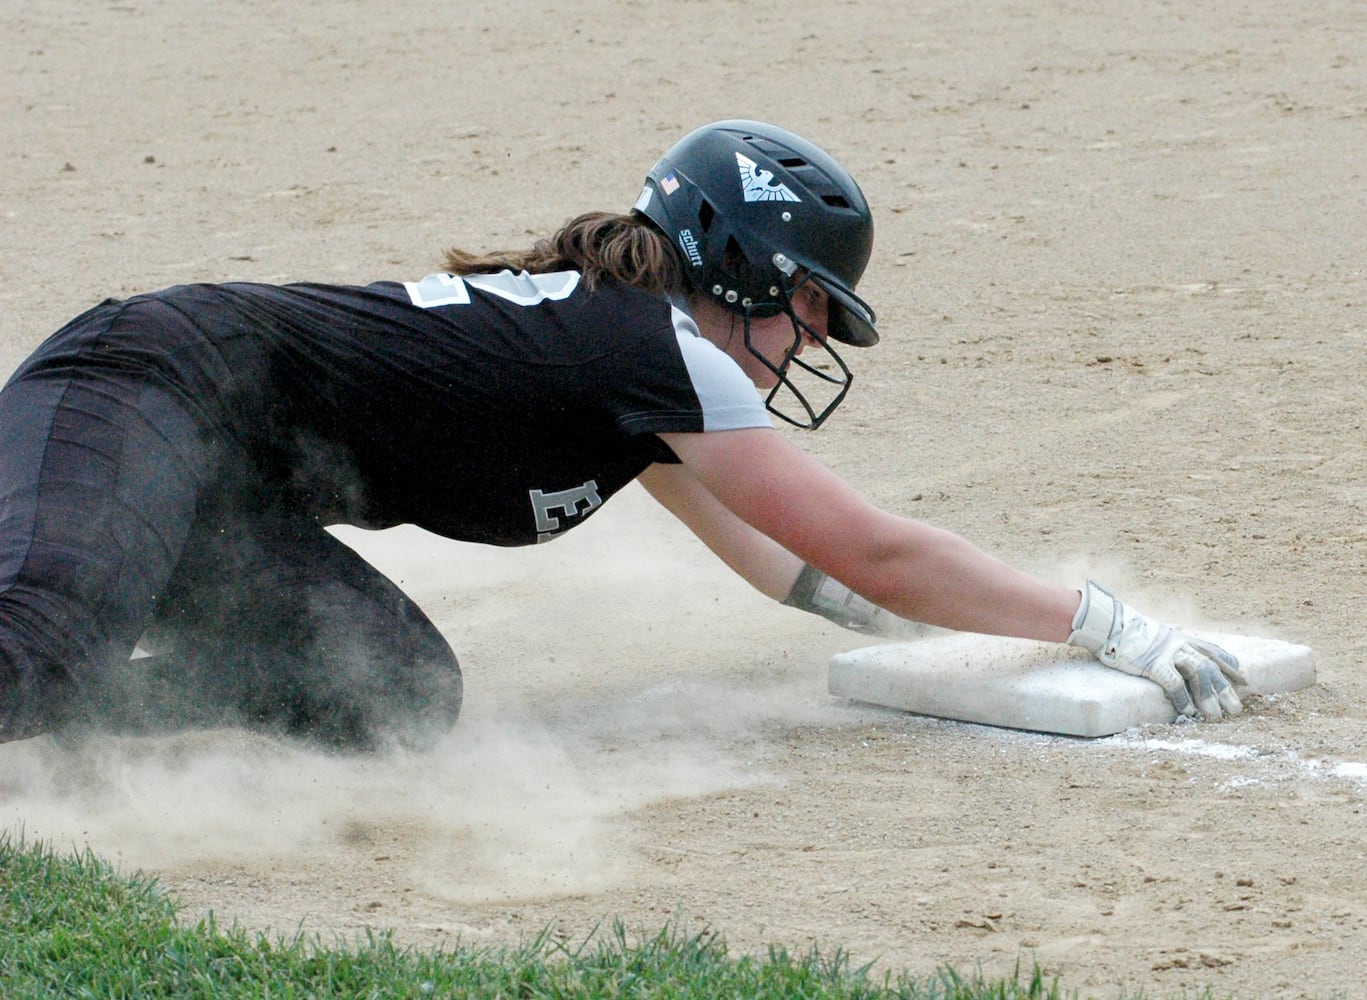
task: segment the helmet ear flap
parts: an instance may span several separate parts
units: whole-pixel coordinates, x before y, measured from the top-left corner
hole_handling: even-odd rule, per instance
[[[734,234],[728,234],[714,265],[705,279],[712,283],[707,290],[715,300],[726,308],[736,311],[744,310],[757,317],[772,316],[784,308],[783,277],[771,262],[756,259],[745,250]]]

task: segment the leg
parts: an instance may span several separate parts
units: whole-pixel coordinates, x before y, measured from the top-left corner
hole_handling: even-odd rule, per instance
[[[243,719],[342,742],[363,743],[386,731],[450,726],[460,708],[460,675],[454,656],[428,620],[388,581],[308,519],[242,513],[272,509],[271,491],[245,454],[218,427],[233,407],[265,405],[248,397],[218,398],[218,387],[250,392],[257,381],[228,363],[172,310],[146,303],[97,307],[49,339],[0,393],[0,742],[85,720],[132,726],[175,719],[165,711],[173,700],[194,707],[187,717],[222,718],[225,708]],[[137,639],[154,620],[157,632],[176,635],[179,651],[156,664],[129,660]],[[254,417],[237,415],[234,424],[251,425]]]
[[[168,392],[119,372],[94,369],[70,374],[55,373],[12,382],[0,394],[0,740],[24,738],[86,715],[103,667],[128,656],[179,556],[193,519],[197,493],[217,461],[216,451]]]
[[[462,682],[456,658],[436,628],[398,587],[306,516],[272,510],[264,513],[215,517],[192,538],[148,632],[147,643],[158,654],[127,664],[134,676],[118,686],[122,691],[160,689],[167,699],[158,705],[154,694],[143,705],[154,724],[240,724],[311,738],[335,746],[364,749],[392,741],[422,746],[454,725],[461,706]],[[194,691],[193,700],[171,695]]]

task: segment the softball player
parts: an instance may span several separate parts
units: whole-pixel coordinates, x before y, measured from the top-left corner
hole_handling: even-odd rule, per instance
[[[634,478],[763,594],[852,628],[875,631],[897,616],[944,627],[1075,643],[1113,667],[1160,682],[1179,713],[1217,716],[1239,712],[1240,667],[1230,655],[1135,613],[1090,581],[1081,592],[1023,574],[946,531],[879,510],[773,428],[772,417],[815,429],[842,401],[852,378],[834,343],[867,347],[878,341],[873,310],[854,292],[872,251],[872,215],[855,181],[827,153],[792,133],[765,123],[728,120],[690,132],[654,166],[631,213],[582,215],[529,250],[478,255],[451,250],[440,274],[362,286],[227,284],[182,286],[94,307],[45,341],[0,391],[0,740],[95,724],[127,731],[236,723],[362,748],[395,738],[422,743],[455,723],[463,693],[457,658],[426,616],[392,583],[323,529],[335,523],[374,527],[411,523],[450,538],[507,546],[549,541],[583,521]]]

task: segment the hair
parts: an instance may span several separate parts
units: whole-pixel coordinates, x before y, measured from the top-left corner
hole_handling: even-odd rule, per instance
[[[537,240],[530,249],[476,254],[456,248],[446,250],[442,264],[447,272],[457,275],[491,273],[507,269],[537,273],[565,270],[581,271],[585,287],[591,289],[604,280],[629,285],[654,294],[681,295],[688,292],[682,258],[668,238],[643,216],[591,211],[572,218],[551,236]]]

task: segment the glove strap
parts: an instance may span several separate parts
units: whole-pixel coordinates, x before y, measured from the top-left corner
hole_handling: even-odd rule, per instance
[[[1087,650],[1108,666],[1116,653],[1113,640],[1118,638],[1123,624],[1124,607],[1110,592],[1092,580],[1088,580],[1077,612],[1072,623],[1073,630],[1068,639],[1068,644]]]

